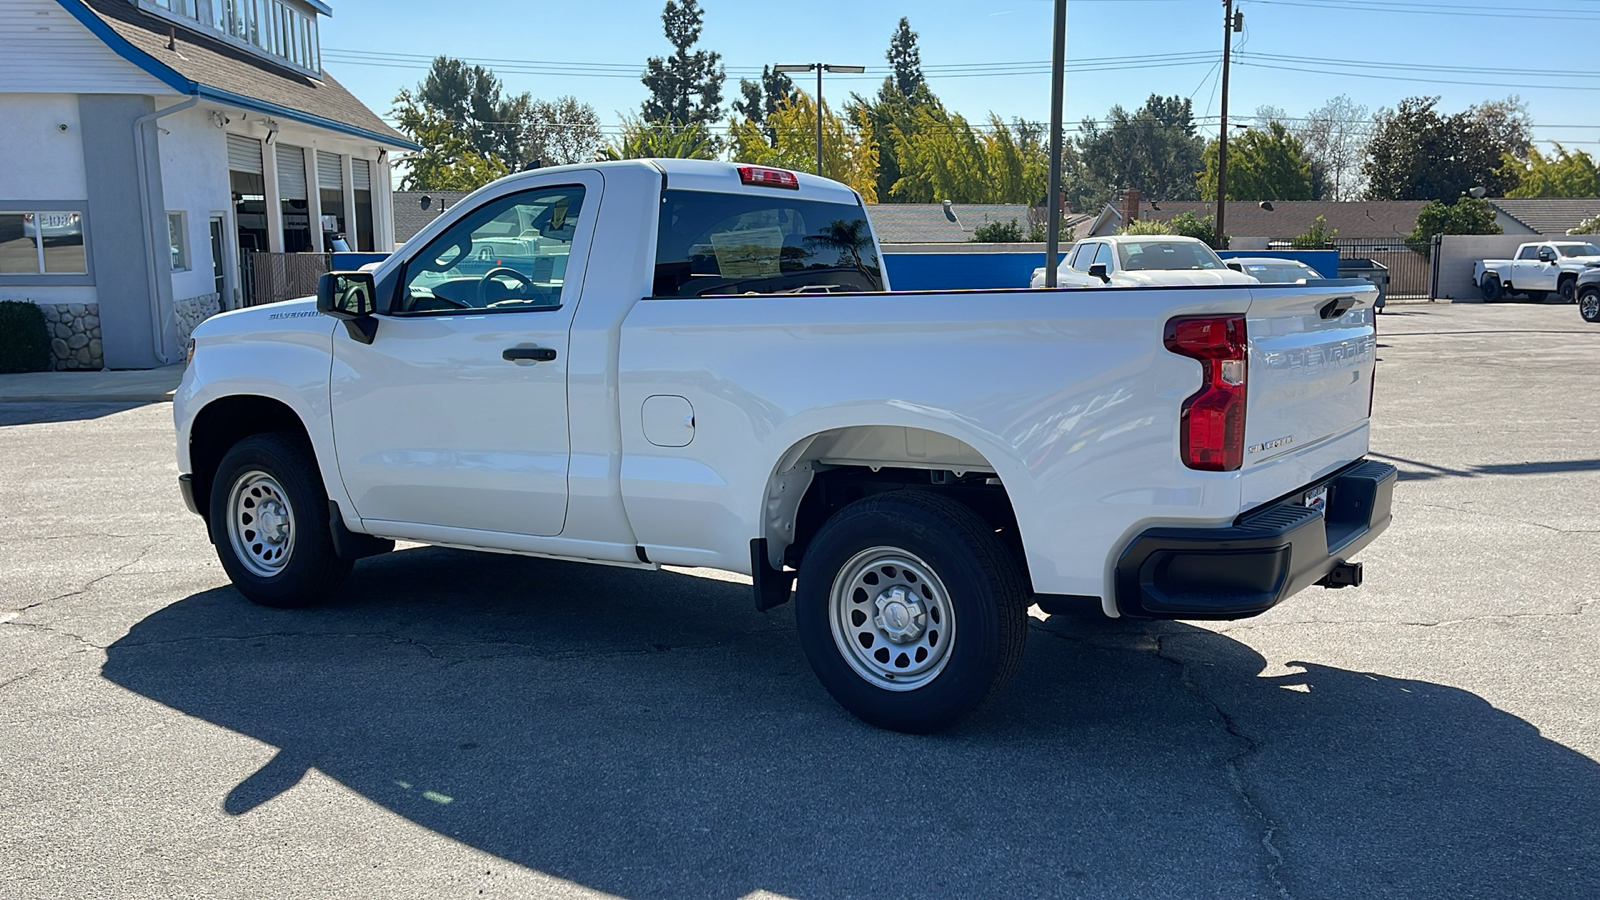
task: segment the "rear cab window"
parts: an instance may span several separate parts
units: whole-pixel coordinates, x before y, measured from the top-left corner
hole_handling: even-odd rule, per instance
[[[658,299],[747,294],[876,292],[884,290],[882,271],[870,223],[860,205],[801,199],[787,192],[733,193],[669,189],[663,190],[652,295]]]

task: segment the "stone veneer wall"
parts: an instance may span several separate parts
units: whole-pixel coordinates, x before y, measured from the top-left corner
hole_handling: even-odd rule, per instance
[[[221,296],[215,293],[174,301],[174,312],[180,334],[180,343],[186,345],[195,328],[206,319],[221,312]]]
[[[62,370],[103,369],[104,365],[98,303],[74,303],[58,304],[40,303],[40,308],[44,315],[51,340],[53,369]]]

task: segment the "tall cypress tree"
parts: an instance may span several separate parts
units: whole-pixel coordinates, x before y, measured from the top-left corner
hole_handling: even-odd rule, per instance
[[[646,71],[641,80],[652,95],[642,106],[643,119],[648,124],[676,126],[708,125],[721,119],[722,86],[726,76],[718,53],[704,50],[691,50],[698,41],[702,31],[703,13],[696,0],[667,0],[662,17],[665,35],[676,50],[672,56],[648,58]]]
[[[894,86],[902,96],[909,98],[917,94],[917,88],[926,82],[921,68],[920,53],[917,44],[918,34],[910,29],[908,18],[902,16],[892,37],[886,56],[893,70],[892,79]]]

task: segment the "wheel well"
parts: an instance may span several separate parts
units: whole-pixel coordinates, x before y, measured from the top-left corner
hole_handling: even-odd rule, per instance
[[[284,431],[301,440],[308,449],[312,447],[309,435],[303,423],[294,411],[281,401],[254,395],[236,395],[217,399],[203,408],[196,416],[190,431],[190,464],[195,496],[203,514],[208,516],[212,482],[223,457],[231,447],[250,435]]]
[[[941,494],[968,507],[994,527],[1026,573],[1022,542],[1012,502],[993,466],[978,450],[958,439],[932,431],[898,426],[856,426],[818,434],[794,445],[780,462],[768,486],[764,510],[763,533],[786,565],[798,568],[813,537],[834,513],[858,499],[891,491],[912,490]]]
[[[1577,273],[1562,273],[1558,278],[1558,285],[1564,282],[1570,281],[1576,283],[1578,277]]]

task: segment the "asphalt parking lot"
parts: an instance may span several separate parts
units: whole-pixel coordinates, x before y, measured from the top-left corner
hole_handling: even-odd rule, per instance
[[[233,591],[176,490],[169,405],[0,404],[0,897],[1000,897],[1600,897],[1600,331],[1564,305],[1397,305],[1382,317],[1373,453],[1402,467],[1393,528],[1363,555],[1368,583],[1358,590],[1311,590],[1253,621],[1199,624],[1036,619],[1021,674],[999,704],[952,733],[920,738],[876,731],[842,713],[813,678],[797,646],[790,609],[754,612],[745,583],[699,571],[647,573],[418,547],[363,562],[338,602],[306,612],[254,608]]]

